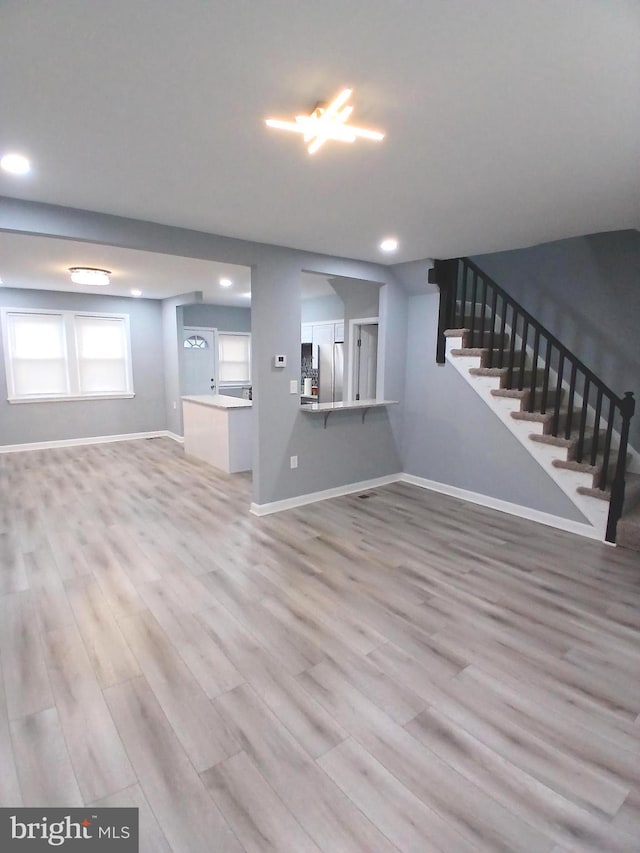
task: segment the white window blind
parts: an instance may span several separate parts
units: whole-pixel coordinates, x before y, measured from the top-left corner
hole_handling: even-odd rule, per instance
[[[54,396],[66,396],[69,392],[69,381],[67,362],[64,320],[61,314],[7,313],[6,330],[8,356],[7,371],[10,396],[19,397]]]
[[[68,311],[12,311],[5,309],[1,313],[9,401],[24,401],[92,397],[133,396],[128,319],[125,315],[76,314]]]
[[[78,369],[79,393],[85,395],[126,393],[129,389],[127,373],[127,346],[125,322],[123,318],[113,318],[94,316],[75,316],[76,345]]]
[[[218,333],[218,358],[219,384],[242,384],[251,382],[250,345],[250,334]]]

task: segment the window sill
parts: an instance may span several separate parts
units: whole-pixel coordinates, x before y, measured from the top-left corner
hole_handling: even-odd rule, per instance
[[[46,403],[57,402],[64,402],[100,400],[131,399],[135,397],[135,393],[128,393],[124,394],[100,395],[53,396],[49,397],[34,397],[12,398],[7,398],[7,402],[11,404]]]

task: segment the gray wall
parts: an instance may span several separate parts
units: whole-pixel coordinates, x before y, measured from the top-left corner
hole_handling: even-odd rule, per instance
[[[327,429],[323,429],[323,416],[301,412],[298,396],[289,394],[289,379],[298,377],[300,341],[300,267],[293,258],[289,263],[258,264],[252,276],[253,346],[268,357],[254,360],[253,369],[254,400],[257,404],[260,425],[256,455],[260,460],[259,468],[254,473],[254,487],[262,501],[279,499],[335,487],[401,471],[397,442],[400,434],[399,412],[370,411],[363,425],[359,412],[342,412],[330,416]],[[405,364],[391,360],[385,381],[395,399],[401,399]],[[286,353],[292,371],[273,367],[273,353]],[[404,353],[404,337],[393,327],[391,347]],[[405,296],[397,284],[389,283],[396,299],[402,304]],[[289,468],[290,455],[298,455],[299,468],[294,471]]]
[[[0,197],[0,230],[30,233],[252,266],[252,338],[254,405],[254,502],[263,503],[400,471],[398,445],[401,434],[401,411],[371,412],[363,426],[358,413],[335,414],[327,430],[321,430],[311,416],[300,413],[298,396],[289,394],[289,380],[299,380],[300,348],[300,291],[302,270],[388,284],[386,300],[402,317],[406,298],[389,267],[321,255],[75,209]],[[164,301],[162,308],[162,335],[164,351],[166,412],[167,429],[179,432],[179,414],[172,406],[179,394],[176,302]],[[386,391],[394,399],[402,399],[406,343],[404,331],[390,321],[383,331],[382,349],[391,355],[385,362]],[[284,370],[273,369],[273,354],[286,353],[289,367]],[[289,455],[299,455],[299,469],[289,469]],[[199,300],[183,298],[181,305]]]
[[[435,359],[439,295],[436,289],[425,285],[426,294],[412,296],[408,301],[408,334],[403,438],[402,451],[405,472],[573,520],[585,522],[581,514],[480,398],[450,364],[437,365]]]
[[[530,248],[474,257],[474,261],[573,352],[620,397],[628,389],[640,395],[640,232],[630,230],[592,235],[544,244]],[[632,420],[631,444],[640,450],[640,410]]]
[[[206,303],[198,303],[183,306],[183,320],[184,326],[198,326],[214,328],[224,332],[251,332],[251,308],[215,305]]]
[[[3,351],[0,346],[0,445],[5,445],[161,430],[166,428],[165,408],[161,306],[158,300],[121,298],[97,295],[21,289],[0,288],[0,308],[40,308],[129,314],[130,321],[132,362],[135,397],[131,399],[44,402],[12,404],[7,403],[6,376]]]
[[[338,321],[344,319],[344,303],[337,294],[320,297],[306,298],[302,297],[301,308],[301,322],[305,323],[322,322],[335,320]]]

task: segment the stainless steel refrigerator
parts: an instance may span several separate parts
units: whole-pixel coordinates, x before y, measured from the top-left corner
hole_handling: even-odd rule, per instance
[[[344,347],[344,343],[319,345],[319,379],[318,402],[322,403],[333,402],[341,402],[343,398]]]

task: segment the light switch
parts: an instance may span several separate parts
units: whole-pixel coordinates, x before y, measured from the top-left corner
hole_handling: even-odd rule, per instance
[[[295,379],[291,380],[290,381],[290,394],[294,395],[298,395],[298,381]]]
[[[278,354],[274,356],[274,366],[277,368],[282,368],[286,367],[287,359],[285,354]]]
[[[293,454],[290,458],[290,468],[295,470],[298,466],[298,456]]]

